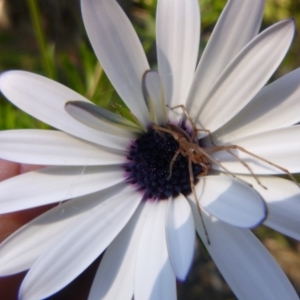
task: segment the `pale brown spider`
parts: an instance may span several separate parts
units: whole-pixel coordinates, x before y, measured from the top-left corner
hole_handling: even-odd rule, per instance
[[[195,199],[208,242],[210,245],[208,234],[206,230],[200,207],[198,203],[195,189],[193,172],[192,169],[192,163],[200,165],[203,171],[197,176],[206,176],[211,169],[213,163],[218,165],[229,175],[233,177],[237,177],[218,161],[214,159],[211,155],[216,152],[225,151],[229,153],[237,159],[240,163],[244,165],[255,179],[259,185],[266,189],[267,189],[260,181],[246,162],[245,162],[230,150],[238,150],[266,163],[284,172],[299,186],[300,186],[294,177],[288,170],[244,149],[244,148],[237,145],[215,145],[213,141],[209,130],[203,129],[198,129],[189,115],[184,105],[179,105],[171,108],[172,109],[181,108],[192,127],[192,134],[191,136],[184,130],[180,127],[169,123],[164,127],[157,125],[152,125],[153,129],[159,132],[163,132],[171,134],[178,143],[178,149],[170,162],[170,171],[168,179],[172,176],[172,169],[178,155],[180,154],[188,159],[188,166],[190,183],[191,189]],[[199,144],[197,138],[197,132],[203,131],[209,134],[211,141],[211,146],[203,149]]]
[[[172,108],[171,109],[179,108],[180,107],[184,112],[192,127],[192,136],[189,136],[189,134],[177,125],[167,124],[166,128],[156,125],[152,125],[152,128],[158,131],[171,134],[178,143],[179,147],[172,159],[170,163],[170,174],[168,178],[170,178],[172,174],[172,168],[176,159],[179,154],[188,158],[188,163],[190,175],[191,185],[193,184],[192,167],[192,163],[201,165],[203,171],[198,175],[203,176],[207,175],[211,168],[211,164],[214,163],[218,165],[228,174],[234,177],[237,177],[222,165],[219,161],[215,160],[211,155],[216,152],[225,151],[229,153],[233,156],[248,169],[259,185],[266,189],[248,165],[230,150],[238,150],[269,164],[287,174],[293,182],[300,186],[294,177],[288,170],[261,157],[237,145],[215,145],[213,141],[209,130],[205,129],[198,129],[189,115],[184,105],[179,105]],[[209,134],[211,141],[211,147],[203,148],[198,144],[197,135],[198,131],[203,131]]]

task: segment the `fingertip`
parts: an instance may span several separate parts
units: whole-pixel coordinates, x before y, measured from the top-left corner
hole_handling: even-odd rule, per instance
[[[19,174],[20,168],[20,164],[2,159],[0,159],[0,181],[10,178]]]

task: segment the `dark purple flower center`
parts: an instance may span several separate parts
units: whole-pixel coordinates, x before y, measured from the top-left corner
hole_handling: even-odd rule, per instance
[[[128,157],[129,162],[125,164],[125,168],[129,182],[136,185],[140,191],[144,191],[144,199],[166,199],[171,196],[176,197],[180,193],[187,195],[191,193],[191,189],[190,176],[188,168],[188,158],[180,154],[177,157],[172,167],[170,178],[170,164],[175,154],[179,147],[178,143],[171,134],[155,130],[151,128],[146,133],[136,140],[130,147]],[[202,171],[202,167],[198,164],[192,163],[192,170],[195,184],[198,180],[197,177]]]

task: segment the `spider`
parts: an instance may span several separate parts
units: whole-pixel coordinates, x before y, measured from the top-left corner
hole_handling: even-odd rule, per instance
[[[250,173],[255,179],[259,185],[266,189],[267,189],[260,181],[258,177],[254,173],[248,164],[231,151],[234,150],[238,150],[266,163],[284,172],[300,187],[300,186],[294,177],[288,170],[261,157],[253,153],[248,151],[242,147],[237,145],[215,145],[209,130],[205,129],[198,129],[188,113],[184,105],[180,105],[170,108],[172,109],[181,108],[192,127],[192,132],[191,136],[184,130],[180,127],[176,125],[168,123],[165,127],[153,124],[152,128],[157,131],[171,134],[178,144],[178,148],[170,162],[170,170],[168,178],[169,180],[171,178],[173,165],[179,154],[188,158],[188,167],[190,184],[192,192],[196,200],[197,199],[192,168],[192,163],[201,165],[202,171],[198,176],[206,176],[210,171],[212,167],[212,163],[219,165],[227,174],[233,177],[237,177],[218,161],[213,158],[211,154],[222,151],[225,151],[237,159],[241,164],[247,168]],[[198,144],[197,133],[200,131],[207,132],[211,140],[211,147],[203,148]],[[196,201],[198,209],[208,242],[210,244],[209,238],[205,226],[200,207],[198,201]]]

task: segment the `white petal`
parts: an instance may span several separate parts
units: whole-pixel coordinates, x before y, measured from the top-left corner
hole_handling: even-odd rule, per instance
[[[179,195],[177,198],[173,199],[169,198],[169,202],[167,216],[166,233],[167,243],[169,255],[173,270],[176,276],[180,280],[185,280],[193,260],[195,243],[195,231],[193,219],[190,205],[186,199],[183,195]]]
[[[267,208],[261,196],[252,188],[248,185],[236,179],[226,176],[206,176],[200,178],[200,182],[196,186],[196,193],[201,207],[217,218],[234,226],[249,228],[259,225],[267,217]]]
[[[153,117],[152,118],[153,122],[159,125],[165,124],[167,121],[167,116],[164,92],[160,77],[158,73],[154,71],[149,71],[144,74],[143,80],[144,96],[146,100],[149,111],[152,112]]]
[[[267,160],[279,166],[288,170],[292,173],[296,173],[300,172],[300,125],[284,128],[266,132],[259,134],[250,136],[232,141],[230,144],[241,146],[246,150]],[[255,174],[286,174],[285,172],[261,160],[255,158],[239,150],[233,151],[233,152],[250,167]],[[249,174],[249,172],[235,157],[224,151],[213,154],[213,157],[220,161],[222,165],[234,173]],[[214,165],[213,169],[220,169],[220,166]]]
[[[135,264],[138,247],[145,220],[145,219],[153,205],[148,202],[142,202],[137,210],[131,219],[124,228],[109,246],[106,250],[94,279],[89,296],[88,300],[96,300],[100,299],[105,300],[131,300],[134,292],[134,282]]]
[[[50,167],[30,172],[5,180],[0,183],[0,192],[1,196],[0,203],[0,213],[6,213],[34,207],[66,200],[71,198],[80,196],[102,190],[118,183],[124,180],[123,173],[119,166],[85,166],[83,167]]]
[[[135,300],[159,300],[163,299],[174,300],[176,299],[176,281],[168,256],[165,228],[166,224],[166,214],[168,202],[166,201],[159,201],[155,203],[153,208],[147,217],[141,238],[140,244],[137,257],[136,266],[135,283],[134,296]]]
[[[300,118],[299,110],[300,112],[300,68],[282,77],[269,85],[263,88],[246,107],[231,120],[217,131],[213,135],[218,137],[218,140],[224,142],[262,132],[290,126],[299,122]]]
[[[0,131],[0,157],[4,159],[27,164],[52,165],[72,165],[76,166],[120,164],[123,164],[126,160],[123,153],[118,153],[112,149],[106,149],[100,146],[74,137],[59,131],[49,130],[16,130]]]
[[[194,214],[196,228],[202,240],[224,278],[231,288],[238,299],[248,300],[259,299],[276,299],[280,300],[285,299],[293,300],[299,299],[291,284],[282,270],[275,261],[274,259],[253,234],[247,229],[236,228],[213,218],[203,211],[204,220],[210,240],[209,246],[198,214]],[[198,212],[195,207],[192,212]]]
[[[222,73],[214,84],[211,90],[205,99],[204,104],[199,110],[198,119],[199,124],[204,128],[212,132],[219,128],[237,114],[257,93],[262,88],[281,62],[287,51],[293,38],[295,25],[293,19],[289,19],[280,22],[267,29],[251,41],[233,60]]]
[[[295,239],[300,240],[300,220],[299,216],[300,210],[300,189],[294,182],[277,177],[270,177],[262,176],[258,177],[262,184],[268,189],[265,189],[260,185],[256,181],[252,176],[238,176],[242,179],[252,184],[255,189],[260,193],[267,203],[268,209],[268,216],[264,223],[268,226],[278,231]]]
[[[54,127],[77,137],[108,147],[119,149],[125,149],[129,143],[128,139],[100,132],[89,127],[85,126],[76,120],[67,113],[64,108],[66,103],[71,100],[89,101],[79,94],[64,86],[59,83],[38,75],[32,73],[21,71],[10,71],[1,74],[0,79],[0,88],[2,93],[13,103],[25,112],[42,121]]]
[[[198,0],[159,0],[157,8],[157,16],[156,20],[157,24],[157,45],[158,67],[165,90],[167,104],[172,107],[176,105],[185,103],[188,92],[191,85],[196,66],[200,34],[200,16]]]
[[[142,94],[142,77],[145,71],[149,69],[148,63],[141,44],[130,22],[116,1],[98,0],[91,0],[87,1],[81,0],[82,14],[86,30],[95,52],[108,77],[123,100],[138,119],[146,127],[150,121],[148,112]]]
[[[84,215],[87,216],[92,208],[104,201],[120,192],[126,185],[122,184],[105,190],[73,199],[63,203],[47,211],[22,227],[13,234],[0,245],[0,276],[5,276],[20,272],[30,268],[40,255],[44,251],[48,248],[55,238],[73,223]]]
[[[263,13],[264,1],[258,0],[229,0],[216,25],[200,60],[191,89],[188,99],[187,107],[192,117],[196,115],[199,109],[203,104],[206,97],[216,80],[225,68],[230,62],[245,45],[257,35],[260,26]]]
[[[132,129],[139,129],[135,128],[126,126],[122,126],[114,120],[114,122],[109,122],[103,119],[103,113],[105,110],[93,104],[87,102],[81,101],[71,101],[66,104],[65,109],[68,113],[70,115],[75,119],[81,123],[89,127],[106,133],[128,138],[135,138],[137,132],[141,134],[141,130],[137,130],[133,131]],[[111,112],[107,111],[106,110],[106,114],[110,114],[112,115],[119,116]]]
[[[88,219],[84,216],[60,235],[59,239],[55,240],[50,250],[43,253],[35,263],[26,276],[20,288],[20,299],[41,299],[49,296],[56,292],[65,286],[70,282],[92,263],[105,249],[112,241],[128,221],[136,209],[142,196],[129,186],[121,193],[109,200],[105,201],[89,212]]]

